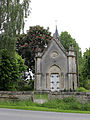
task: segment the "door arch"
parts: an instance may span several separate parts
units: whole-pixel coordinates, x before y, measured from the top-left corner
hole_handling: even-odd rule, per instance
[[[51,67],[50,65],[48,72],[47,85],[48,89],[52,91],[58,91],[62,89],[63,87],[63,81],[62,72],[60,67],[56,65],[52,65]]]

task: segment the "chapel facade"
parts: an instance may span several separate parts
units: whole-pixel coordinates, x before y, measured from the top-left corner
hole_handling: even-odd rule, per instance
[[[76,68],[76,64],[74,50],[73,44],[70,48],[68,53],[66,51],[62,45],[60,41],[58,31],[56,27],[56,30],[54,34],[53,38],[49,43],[48,45],[43,52],[40,52],[39,48],[36,54],[35,61],[35,81],[34,86],[35,90],[39,90],[50,91],[55,92],[53,91],[68,90],[76,90],[77,86],[77,79]]]

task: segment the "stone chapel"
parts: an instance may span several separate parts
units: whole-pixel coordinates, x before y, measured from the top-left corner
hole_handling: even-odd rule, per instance
[[[50,91],[55,92],[53,91],[68,90],[76,90],[77,86],[77,79],[76,68],[76,64],[74,50],[73,44],[69,49],[69,53],[68,51],[67,53],[63,46],[60,42],[58,31],[56,26],[56,30],[53,36],[53,38],[49,43],[48,45],[43,52],[40,52],[39,48],[36,54],[35,61],[35,81],[34,86],[35,90],[39,90],[42,91],[42,90],[46,91]]]

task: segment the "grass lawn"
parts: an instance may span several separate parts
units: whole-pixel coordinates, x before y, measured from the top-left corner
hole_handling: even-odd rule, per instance
[[[71,113],[77,113],[90,114],[90,111],[82,111],[76,110],[78,111],[74,110],[65,110],[53,109],[44,107],[40,107],[30,106],[11,106],[7,105],[7,106],[0,105],[0,108],[6,108],[11,109],[15,109],[28,110],[41,111],[47,111],[54,112],[58,112]]]
[[[48,111],[57,112],[61,112],[76,113],[85,113],[90,114],[90,103],[85,103],[83,104],[76,100],[76,99],[72,97],[70,98],[65,98],[62,100],[57,99],[55,100],[56,99],[49,100],[49,101],[42,104],[32,102],[31,100],[17,101],[12,101],[8,100],[0,101],[0,108],[4,108],[17,109],[29,110],[42,111]]]

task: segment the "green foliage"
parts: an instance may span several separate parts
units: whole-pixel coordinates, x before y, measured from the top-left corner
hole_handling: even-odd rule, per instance
[[[15,37],[11,37],[3,35],[0,35],[0,51],[3,49],[7,49],[7,51],[9,55],[14,57],[15,55],[16,44],[16,40]]]
[[[35,59],[35,54],[37,47],[40,48],[41,52],[44,50],[45,46],[45,44],[46,46],[51,39],[52,39],[51,34],[48,30],[49,29],[44,29],[43,27],[37,26],[32,26],[34,27],[30,27],[30,28],[26,35],[21,35],[23,36],[18,37],[17,48],[18,53],[25,59],[25,64],[34,72],[35,68],[35,64],[34,57]]]
[[[88,90],[83,87],[79,87],[81,88],[77,88],[77,92],[90,92]]]
[[[85,111],[90,111],[90,103],[83,103],[83,104],[78,101],[73,97],[69,97],[71,98],[57,99],[52,99],[45,103],[41,104],[32,102],[31,100],[15,101],[9,101],[11,100],[5,101],[7,100],[3,101],[0,101],[0,107],[11,108],[21,109],[34,110],[49,111],[53,111],[62,112],[60,111],[67,112],[74,112],[74,111],[79,113],[80,111],[84,111],[80,113],[84,113]],[[87,113],[89,112],[85,112]]]
[[[48,94],[42,94],[44,93],[36,94],[35,92],[34,97],[34,99],[48,99]]]
[[[20,33],[21,29],[25,28],[24,27],[24,18],[28,16],[30,11],[29,6],[30,0],[21,0],[23,1],[19,0],[0,0],[0,31],[1,33],[4,32],[4,34],[11,36],[15,36],[17,34],[15,33]]]
[[[19,81],[19,87],[16,89],[19,91],[30,91],[34,90],[34,80],[30,79],[30,80],[27,81],[29,82],[25,82],[24,80]]]
[[[24,62],[21,57],[17,54],[16,53],[15,57],[13,57],[9,56],[7,50],[5,49],[3,49],[1,53],[0,68],[0,90],[16,90],[16,89],[18,86],[18,82],[20,79],[23,71],[25,71],[26,67],[24,66]]]
[[[25,29],[24,28],[24,18],[25,18],[29,15],[30,11],[30,6],[29,8],[30,0],[0,0],[0,50],[3,49],[7,49],[7,50],[11,56],[14,54],[16,45],[15,46],[16,42],[16,38],[15,40],[16,34],[20,34],[21,30]],[[0,56],[1,58],[1,54]]]
[[[90,109],[90,104],[88,103],[82,103],[84,104],[81,103],[72,96],[72,97],[61,99],[51,99],[51,100],[47,102],[42,104],[41,106],[51,108],[62,110],[79,110],[86,111],[84,110],[89,111]],[[89,106],[87,109],[87,104]]]
[[[66,32],[62,32],[60,36],[60,41],[66,50],[69,51],[69,47],[72,46],[73,43],[75,50],[75,53],[77,50],[78,52],[80,48],[79,47],[78,43],[76,43],[75,39],[73,39],[69,33],[65,31]]]
[[[90,48],[85,50],[87,51],[85,53],[84,51],[83,60],[82,75],[83,77],[82,80],[83,78],[82,86],[86,88],[86,89],[90,89]]]
[[[82,82],[82,72],[81,74],[83,61],[82,58],[82,53],[80,48],[78,44],[79,43],[76,43],[75,39],[73,39],[69,33],[65,31],[66,32],[62,32],[60,36],[60,41],[66,50],[67,51],[69,51],[69,47],[73,44],[74,45],[75,55],[78,54],[78,65],[79,73],[79,77],[80,83],[79,83],[81,86]]]
[[[82,54],[78,44],[76,43],[75,39],[72,38],[70,34],[67,33],[69,32],[64,31],[66,32],[62,32],[60,36],[60,40],[62,44],[67,51],[69,51],[69,47],[73,44],[75,49],[75,54],[77,51],[78,55],[78,57],[79,67],[78,65],[79,69],[79,86],[82,87],[87,88],[85,89],[90,89],[90,48],[86,50],[86,51],[83,56],[82,58]]]
[[[75,54],[76,56],[76,52],[78,52],[79,64],[80,66],[82,63],[82,53],[80,48],[78,44],[79,43],[76,43],[75,39],[73,39],[69,33],[65,31],[66,32],[62,32],[60,36],[60,41],[66,50],[69,51],[69,47],[73,44],[74,46]]]

